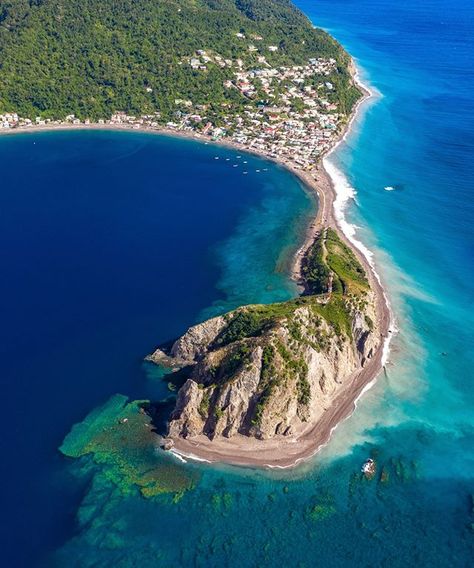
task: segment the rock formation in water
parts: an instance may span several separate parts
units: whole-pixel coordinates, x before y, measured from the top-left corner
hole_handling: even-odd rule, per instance
[[[318,421],[334,399],[348,384],[352,377],[373,355],[380,341],[375,310],[375,300],[364,270],[350,249],[343,243],[332,229],[324,229],[306,255],[302,268],[305,293],[299,298],[278,304],[245,306],[192,327],[174,343],[167,353],[159,349],[147,358],[151,361],[167,366],[190,367],[189,377],[179,391],[175,408],[170,419],[168,434],[170,438],[184,437],[189,438],[202,434],[211,439],[233,436],[237,433],[262,439],[291,435]]]

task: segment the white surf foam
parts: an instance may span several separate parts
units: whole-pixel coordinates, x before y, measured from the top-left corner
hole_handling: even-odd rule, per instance
[[[351,134],[354,122],[360,119],[361,113],[368,104],[383,96],[361,81],[359,69],[356,65],[355,81],[368,95],[359,104],[344,135],[340,140],[323,159],[323,165],[332,181],[336,195],[334,202],[334,214],[337,224],[347,238],[361,253],[366,259],[376,279],[383,289],[381,279],[375,267],[374,253],[357,237],[357,226],[347,220],[346,215],[347,208],[351,201],[355,202],[357,192],[342,171],[340,171],[330,157]],[[383,291],[385,301],[390,313],[390,324],[388,336],[384,340],[382,360],[382,365],[385,366],[389,360],[391,339],[398,330],[396,326],[394,315],[387,294]],[[373,386],[375,381],[371,381],[363,390],[356,401]]]
[[[177,459],[185,463],[189,460],[206,463],[212,463],[212,461],[197,456],[191,453],[187,453],[179,451],[175,449],[170,449],[169,453],[173,454]]]
[[[354,200],[357,191],[352,187],[344,174],[326,157],[323,161],[324,166],[334,185],[336,196],[334,203],[334,214],[338,225],[351,244],[358,249],[365,258],[371,268],[372,272],[378,283],[382,286],[381,278],[376,269],[375,264],[374,254],[362,241],[357,238],[357,231],[358,227],[354,224],[349,222],[346,217],[346,210],[351,200]],[[384,342],[382,361],[382,365],[386,365],[389,359],[391,339],[398,330],[390,303],[384,290],[383,292],[385,301],[390,313],[390,320],[389,333]]]
[[[173,450],[169,450],[169,453],[173,455],[175,458],[184,463],[187,463],[187,460],[178,452]]]

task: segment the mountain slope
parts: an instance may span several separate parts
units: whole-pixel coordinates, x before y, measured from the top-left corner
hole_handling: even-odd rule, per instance
[[[224,88],[224,82],[233,76],[231,68],[211,64],[205,74],[189,66],[189,58],[198,50],[208,50],[230,59],[242,58],[245,68],[251,68],[262,53],[272,66],[306,63],[309,57],[333,57],[338,63],[337,71],[330,79],[335,86],[333,95],[347,113],[359,94],[351,83],[347,72],[348,56],[328,34],[314,28],[306,17],[287,0],[85,0],[78,2],[67,0],[11,0],[0,5],[0,112],[16,112],[26,117],[62,118],[72,113],[81,118],[109,118],[114,111],[142,114],[160,111],[165,119],[173,116],[175,99],[192,99],[195,104],[210,103],[216,110],[229,101],[237,108],[246,101],[235,89]]]

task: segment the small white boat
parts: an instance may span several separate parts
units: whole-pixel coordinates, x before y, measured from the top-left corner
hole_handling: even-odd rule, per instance
[[[362,466],[361,471],[366,477],[371,477],[375,474],[376,470],[376,465],[374,460],[370,458],[368,458],[364,463]]]
[[[386,191],[394,191],[395,189],[395,187],[391,186],[385,186],[384,189]]]

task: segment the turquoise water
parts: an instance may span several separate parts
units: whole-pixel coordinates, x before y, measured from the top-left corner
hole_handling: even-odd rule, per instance
[[[470,3],[459,0],[453,4],[438,0],[417,5],[402,3],[394,6],[372,0],[360,2],[300,2],[301,7],[319,24],[338,37],[357,58],[363,79],[371,86],[376,95],[355,125],[353,134],[330,161],[345,175],[336,177],[338,185],[355,189],[354,199],[347,211],[347,221],[359,227],[357,234],[374,252],[383,278],[390,293],[400,333],[393,341],[388,376],[371,396],[377,404],[363,403],[368,415],[391,427],[412,424],[413,432],[422,425],[435,437],[420,450],[426,473],[436,479],[454,476],[453,485],[470,478],[473,454],[464,448],[472,447],[472,415],[474,399],[471,386],[474,355],[472,351],[474,247],[472,186],[474,181],[470,159],[474,146],[472,128],[474,113],[472,64],[474,10]],[[371,428],[370,433],[376,437],[386,431]]]
[[[474,180],[470,160],[474,149],[472,64],[474,8],[465,0],[394,4],[379,0],[300,0],[298,4],[318,24],[330,30],[357,58],[366,81],[379,93],[354,126],[353,133],[331,158],[339,191],[355,192],[345,212],[347,222],[358,227],[355,234],[374,252],[378,270],[388,289],[399,333],[393,338],[387,372],[359,402],[357,412],[337,429],[330,444],[315,458],[297,470],[264,472],[187,463],[182,466],[197,475],[196,486],[177,501],[166,495],[148,501],[135,495],[124,496],[81,460],[65,468],[76,477],[56,476],[49,496],[69,495],[68,508],[53,508],[56,524],[70,522],[56,535],[52,554],[42,548],[43,564],[63,566],[277,566],[326,567],[471,566],[474,555],[474,449],[472,369],[474,214],[471,195]],[[282,213],[294,211],[299,220],[311,207],[298,186],[291,195],[300,195],[303,201],[281,202],[291,184],[269,165],[273,184],[254,182],[260,189],[255,201],[242,203],[241,215],[223,233],[208,239],[201,250],[210,250],[212,285],[196,289],[195,297],[213,289],[179,316],[179,325],[241,302],[291,295],[292,287],[274,267],[285,265],[275,235],[290,245],[296,238],[289,216],[270,236],[267,231]],[[153,389],[153,381],[137,371],[132,386],[108,376],[103,390],[137,395]],[[360,465],[371,454],[384,474],[369,482],[360,479]],[[92,400],[89,408],[71,409],[61,418],[64,427],[97,403]],[[221,169],[217,187],[232,169]],[[272,250],[272,262],[260,262]],[[165,338],[160,324],[157,341]],[[196,169],[205,157],[197,155]],[[240,193],[231,206],[241,203]],[[236,181],[229,193],[241,187]]]

